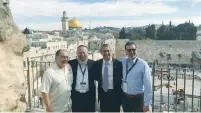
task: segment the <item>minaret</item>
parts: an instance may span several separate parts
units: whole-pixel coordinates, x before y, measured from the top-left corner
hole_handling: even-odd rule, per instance
[[[66,14],[66,11],[63,11],[63,17],[61,17],[62,27],[62,31],[67,31],[68,29],[68,19],[69,19]]]
[[[89,29],[91,29],[91,21],[90,19],[90,24]]]

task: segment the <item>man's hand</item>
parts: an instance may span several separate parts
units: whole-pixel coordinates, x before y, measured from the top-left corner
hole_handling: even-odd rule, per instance
[[[49,107],[47,107],[46,110],[46,112],[52,112],[51,108]]]
[[[148,112],[149,110],[149,106],[145,106],[144,104],[143,108],[143,112]]]
[[[43,92],[42,93],[42,98],[46,108],[46,112],[52,112],[52,110],[50,106],[49,95]]]

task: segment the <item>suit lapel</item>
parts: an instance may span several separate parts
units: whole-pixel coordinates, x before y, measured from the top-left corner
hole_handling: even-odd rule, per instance
[[[87,62],[87,68],[90,69],[92,65],[91,64],[89,60]]]
[[[103,66],[102,68],[103,64],[103,59],[101,59],[99,63],[99,67],[100,65],[99,69],[99,73],[100,77],[99,75],[100,79],[99,77],[100,83],[102,86],[102,75],[103,77],[102,72],[102,70]]]
[[[115,77],[117,75],[116,72],[117,70],[116,70],[116,61],[114,59],[111,60],[113,61],[113,86],[114,86],[114,90],[116,85],[115,85],[116,77]],[[116,71],[115,70],[116,70]]]
[[[90,80],[92,75],[88,72],[91,72],[88,70],[90,70],[92,65],[91,64],[89,60],[87,62],[88,76],[88,81],[92,81]]]
[[[116,74],[115,72],[116,68],[116,63],[114,59],[112,59],[113,63],[113,78]]]
[[[76,58],[73,68],[74,66],[74,79],[76,82],[77,74],[78,62]]]

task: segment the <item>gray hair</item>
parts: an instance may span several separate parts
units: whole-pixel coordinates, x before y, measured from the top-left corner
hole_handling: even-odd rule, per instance
[[[100,50],[100,51],[105,47],[106,47],[110,48],[111,51],[111,49],[110,45],[105,43],[101,45]]]

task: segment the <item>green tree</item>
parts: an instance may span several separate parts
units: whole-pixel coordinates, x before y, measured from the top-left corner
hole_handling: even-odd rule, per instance
[[[124,26],[119,33],[119,39],[126,39],[127,37],[127,35],[125,31],[125,30]]]
[[[130,38],[128,39],[133,40],[141,40],[145,39],[145,30],[143,28],[137,27],[132,29],[131,29],[129,33],[129,34],[128,38],[130,35]]]
[[[176,39],[183,40],[196,40],[197,34],[196,36],[197,31],[197,27],[195,27],[193,23],[189,23],[185,22],[187,23],[180,24],[176,26],[174,30],[176,35]]]
[[[201,25],[199,25],[198,29],[201,30]]]
[[[146,38],[156,39],[156,28],[154,24],[150,25],[145,29],[146,31],[146,35],[145,33]]]
[[[168,29],[166,35],[167,39],[171,40],[175,40],[176,38],[174,30],[174,25],[173,27],[171,20],[169,23]]]
[[[157,29],[157,34],[158,40],[175,40],[176,38],[175,37],[174,26],[173,26],[171,21],[170,20],[169,25],[164,25],[160,26],[158,30]]]
[[[157,34],[157,39],[160,40],[169,40],[169,38],[167,36],[168,27],[164,25],[163,25],[159,27],[157,31],[157,32],[156,36]]]
[[[27,28],[26,28],[21,32],[26,35],[31,34],[31,31]]]

